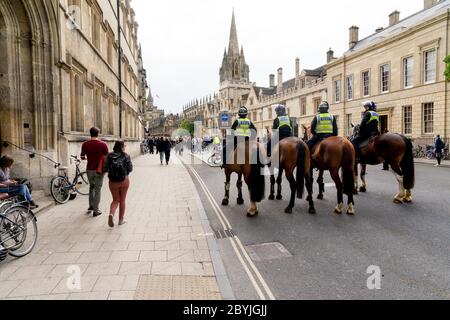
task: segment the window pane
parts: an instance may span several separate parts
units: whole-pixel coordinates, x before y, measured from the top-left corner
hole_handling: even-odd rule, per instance
[[[427,83],[435,81],[436,75],[436,51],[437,50],[433,49],[426,52],[425,51],[424,60],[425,58],[424,65],[424,69],[425,67],[424,73],[424,77],[425,83]]]
[[[403,67],[404,69],[404,87],[407,88],[412,86],[413,84],[413,58],[411,57],[409,57],[404,59]]]
[[[347,96],[348,100],[352,100],[353,98],[353,77],[351,76],[349,77],[347,77]]]
[[[402,132],[406,135],[408,135],[412,134],[412,106],[404,106],[403,109],[404,132]]]
[[[335,80],[335,102],[340,102],[341,96],[341,80],[337,80],[336,82]]]
[[[434,133],[434,104],[432,103],[425,103],[427,104],[423,104],[423,119],[424,133],[428,134],[433,133]]]
[[[367,72],[363,72],[362,79],[363,77],[363,94],[364,96],[368,96],[370,93],[370,86],[369,71],[365,71]]]
[[[381,92],[385,92],[389,91],[389,65],[387,64],[380,67],[381,71],[380,69],[381,77]]]

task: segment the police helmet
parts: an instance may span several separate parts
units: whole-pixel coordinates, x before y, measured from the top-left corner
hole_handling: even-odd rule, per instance
[[[275,106],[275,111],[277,115],[278,116],[282,116],[286,115],[286,107],[284,105],[280,104],[279,104]]]
[[[328,113],[329,111],[329,103],[326,101],[324,101],[320,104],[319,109],[319,113]]]
[[[363,104],[364,108],[368,108],[368,110],[375,111],[377,110],[377,106],[375,102],[373,101],[367,101]]]
[[[243,118],[248,116],[248,111],[246,107],[244,106],[240,108],[238,113],[239,117]]]

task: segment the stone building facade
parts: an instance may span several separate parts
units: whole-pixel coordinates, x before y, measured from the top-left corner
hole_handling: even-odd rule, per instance
[[[87,139],[89,130],[93,126],[99,127],[103,138],[110,144],[120,138],[127,142],[127,151],[132,154],[139,153],[139,140],[143,135],[143,115],[145,103],[146,77],[137,36],[138,26],[129,0],[0,0],[0,81],[0,138],[4,141],[9,141],[21,147],[43,155],[70,167],[70,155],[79,154],[81,143]],[[30,158],[28,153],[10,145],[1,149],[1,153],[12,155],[16,160],[14,175],[32,178],[35,185],[47,189],[48,179],[56,173],[51,163],[40,157]]]
[[[283,68],[277,69],[277,80],[274,75],[269,75],[269,85],[261,87],[247,81],[248,88],[236,92],[238,102],[246,104],[250,111],[250,116],[262,136],[271,128],[275,114],[273,106],[282,102],[287,106],[290,116],[296,118],[299,125],[309,126],[321,102],[326,99],[331,105],[331,111],[338,119],[340,135],[350,135],[351,125],[360,122],[363,109],[361,104],[368,99],[378,102],[381,119],[381,130],[401,133],[411,138],[418,144],[432,143],[434,135],[438,134],[450,141],[450,122],[448,88],[448,83],[443,74],[447,65],[442,61],[449,55],[450,1],[424,0],[424,6],[422,10],[404,19],[400,19],[400,13],[396,10],[388,16],[388,25],[384,28],[378,28],[375,33],[363,39],[359,39],[359,28],[353,25],[349,30],[349,50],[337,59],[331,49],[324,56],[324,65],[313,69],[301,69],[300,59],[295,59],[295,76],[286,81],[283,80]],[[188,114],[205,115],[205,108],[195,103],[187,107]],[[219,106],[219,111],[226,109],[227,105]],[[218,118],[218,112],[208,117]]]

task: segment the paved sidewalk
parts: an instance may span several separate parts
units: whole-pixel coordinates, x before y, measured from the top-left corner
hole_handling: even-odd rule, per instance
[[[435,165],[437,164],[437,160],[419,159],[415,159],[415,163],[427,164],[431,165]],[[443,160],[441,164],[441,167],[449,167],[450,169],[450,160]]]
[[[95,218],[85,213],[88,206],[87,197],[80,197],[66,205],[54,207],[38,217],[39,236],[38,245],[29,256],[16,260],[10,257],[0,264],[0,299],[110,299],[114,300],[133,299],[232,299],[232,294],[203,208],[194,185],[187,171],[178,158],[173,157],[171,166],[160,166],[158,155],[151,156],[147,155],[134,160],[135,170],[131,177],[131,186],[127,201],[127,224],[112,229],[107,226],[108,210],[111,199],[105,178],[101,208],[105,215]],[[77,289],[78,279],[82,284]],[[82,277],[76,277],[79,270]]]

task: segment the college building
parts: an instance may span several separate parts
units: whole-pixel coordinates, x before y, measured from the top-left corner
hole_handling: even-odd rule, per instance
[[[22,148],[45,156],[72,169],[69,155],[79,155],[82,142],[89,138],[89,129],[96,125],[101,131],[101,137],[110,144],[119,139],[125,140],[128,152],[133,155],[139,153],[139,141],[144,134],[144,117],[146,109],[148,88],[138,37],[138,24],[129,0],[0,0],[0,114],[0,140],[10,142],[1,144],[1,155],[7,154],[15,158],[14,176],[31,178],[34,184],[45,189],[50,177],[57,173],[52,163],[39,156],[31,157]]]

